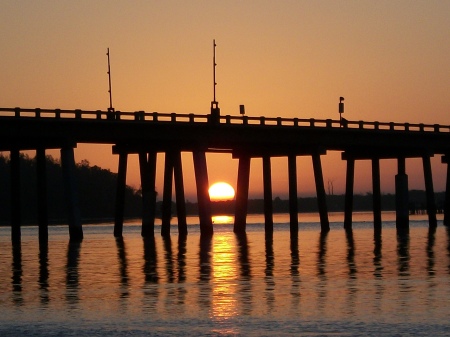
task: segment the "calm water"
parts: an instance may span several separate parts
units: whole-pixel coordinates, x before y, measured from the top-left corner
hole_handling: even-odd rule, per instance
[[[263,218],[259,216],[250,217],[246,238],[233,235],[229,218],[216,219],[214,237],[209,240],[201,240],[196,219],[192,217],[187,240],[179,240],[174,226],[170,240],[164,240],[157,234],[154,241],[143,241],[138,223],[125,225],[123,241],[115,241],[111,224],[84,227],[85,239],[81,244],[69,244],[67,226],[50,227],[48,248],[39,247],[36,227],[23,228],[21,246],[12,247],[9,228],[0,228],[0,336],[101,336],[105,335],[206,336],[269,336],[447,335],[450,328],[450,251],[449,235],[441,220],[435,233],[428,233],[426,217],[412,217],[409,237],[397,238],[392,214],[384,214],[382,240],[374,239],[370,214],[356,214],[353,234],[348,236],[342,228],[342,214],[333,214],[330,234],[321,237],[317,215],[300,215],[301,221],[298,242],[290,243],[287,215],[277,216],[273,241],[268,243],[264,238]]]

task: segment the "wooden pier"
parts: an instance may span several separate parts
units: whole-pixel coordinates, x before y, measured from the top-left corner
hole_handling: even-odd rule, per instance
[[[436,226],[436,210],[430,158],[435,155],[442,155],[442,163],[447,164],[450,152],[450,126],[352,121],[255,117],[220,115],[220,110],[216,107],[207,115],[164,113],[43,109],[0,108],[0,151],[10,151],[11,159],[12,241],[20,241],[20,179],[19,152],[26,150],[36,150],[38,182],[38,211],[39,239],[45,242],[47,238],[47,207],[45,163],[45,150],[60,149],[67,204],[70,240],[82,241],[83,235],[74,170],[74,149],[79,143],[110,144],[119,158],[114,233],[117,238],[123,236],[124,198],[128,155],[138,154],[141,178],[143,210],[142,221],[142,237],[154,236],[156,192],[155,185],[157,153],[165,153],[161,236],[169,236],[173,185],[175,186],[179,236],[187,235],[186,215],[181,152],[190,152],[193,157],[201,233],[205,236],[213,234],[206,153],[211,152],[231,153],[233,158],[239,159],[234,232],[245,234],[251,162],[253,158],[262,158],[266,237],[271,237],[273,229],[272,208],[271,157],[287,157],[288,165],[291,237],[296,238],[298,234],[297,176],[296,156],[310,156],[313,167],[322,233],[330,231],[321,159],[329,151],[340,151],[347,164],[344,227],[350,231],[352,224],[353,194],[355,161],[370,160],[372,165],[374,232],[381,232],[380,160],[397,159],[398,172],[395,178],[397,228],[398,232],[409,232],[408,206],[408,178],[405,168],[409,158],[422,158],[427,201],[427,210],[430,228]],[[444,211],[444,225],[450,225],[450,172],[447,167],[446,197]]]

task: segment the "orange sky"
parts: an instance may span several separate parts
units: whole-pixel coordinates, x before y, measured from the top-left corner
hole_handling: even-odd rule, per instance
[[[247,115],[310,118],[338,118],[337,105],[340,96],[344,96],[346,105],[345,118],[355,120],[450,124],[447,117],[450,110],[450,61],[450,34],[450,1],[330,1],[262,1],[110,1],[1,1],[0,24],[1,33],[0,94],[2,107],[104,109],[108,108],[106,48],[110,47],[113,85],[113,102],[116,110],[129,111],[137,110],[208,114],[212,95],[212,39],[217,40],[217,96],[222,114],[238,114],[239,104],[245,104]],[[237,162],[228,155],[211,154],[207,156],[211,183],[222,179],[235,186]],[[117,158],[111,154],[111,146],[78,145],[76,160],[88,159],[93,164],[117,171]],[[345,163],[341,161],[339,153],[329,153],[323,160],[325,186],[332,182],[335,193],[343,193],[345,184]],[[298,194],[314,194],[311,157],[298,158]],[[287,196],[287,159],[280,158],[273,161],[274,196]],[[370,162],[357,162],[355,191],[366,192],[371,190]],[[381,161],[382,192],[392,192],[396,165],[394,161]],[[407,172],[410,177],[410,188],[424,188],[422,169],[420,160],[407,160]],[[262,187],[261,160],[252,160],[250,196],[260,196]],[[187,199],[195,199],[192,156],[183,154]],[[445,170],[438,156],[432,160],[436,191],[444,190]],[[139,187],[139,173],[136,156],[130,156],[128,184]],[[161,154],[158,167],[158,191],[162,191],[162,168],[163,158]]]

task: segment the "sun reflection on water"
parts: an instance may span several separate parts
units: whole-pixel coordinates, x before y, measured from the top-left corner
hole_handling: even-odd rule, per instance
[[[212,318],[219,320],[227,320],[226,319],[237,315],[236,289],[237,269],[235,237],[231,233],[227,233],[222,235],[218,235],[214,237],[213,244],[214,285],[213,290]]]
[[[217,216],[212,216],[212,220],[213,224],[231,224],[234,222],[234,218],[233,216],[223,215],[215,215]]]

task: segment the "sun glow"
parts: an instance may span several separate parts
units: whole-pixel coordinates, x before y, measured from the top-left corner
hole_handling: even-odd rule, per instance
[[[216,216],[212,216],[212,220],[213,224],[232,224],[234,220],[234,217],[226,215],[214,215]]]
[[[234,198],[235,194],[234,188],[229,184],[224,182],[219,182],[212,185],[211,185],[208,192],[209,192],[210,199],[213,201],[222,201],[231,200]]]

